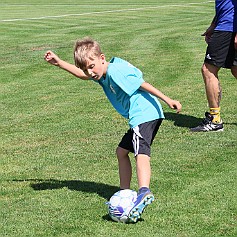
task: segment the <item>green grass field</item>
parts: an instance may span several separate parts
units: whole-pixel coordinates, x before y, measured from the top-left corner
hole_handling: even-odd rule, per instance
[[[237,236],[237,194],[236,190],[237,176],[237,138],[236,81],[227,70],[221,70],[219,77],[223,88],[222,115],[226,130],[222,133],[206,133],[194,134],[189,132],[189,128],[198,124],[208,109],[200,70],[206,47],[202,34],[208,26],[214,15],[214,2],[197,0],[140,0],[136,1],[128,0],[93,1],[59,0],[2,0],[0,4],[0,137],[0,236],[18,237],[79,236],[139,236],[184,237]],[[113,222],[108,217],[105,203],[118,188],[119,182],[115,149],[121,137],[128,128],[127,122],[116,113],[105,97],[101,89],[95,83],[82,81],[47,63],[42,59],[46,50],[51,49],[63,59],[73,63],[73,48],[75,40],[85,36],[89,36],[99,41],[108,59],[114,56],[122,57],[143,70],[145,80],[151,83],[167,95],[182,102],[183,110],[181,114],[176,114],[163,104],[166,117],[153,145],[152,156],[152,173],[151,188],[157,200],[143,212],[142,220],[132,226]],[[135,171],[131,188],[137,190],[137,185]]]

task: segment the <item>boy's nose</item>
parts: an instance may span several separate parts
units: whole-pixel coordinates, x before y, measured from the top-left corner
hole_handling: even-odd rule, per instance
[[[87,70],[89,75],[92,75],[93,73],[91,69],[89,69]]]

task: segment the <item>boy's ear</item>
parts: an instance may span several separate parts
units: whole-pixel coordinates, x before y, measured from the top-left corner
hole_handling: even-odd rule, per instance
[[[102,61],[102,63],[105,63],[106,59],[105,60],[105,55],[103,54],[101,54],[100,57]]]

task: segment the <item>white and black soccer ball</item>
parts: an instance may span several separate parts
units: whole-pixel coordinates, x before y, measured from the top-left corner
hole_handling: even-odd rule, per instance
[[[112,196],[107,204],[108,206],[108,212],[111,219],[117,222],[121,222],[126,223],[128,220],[128,215],[130,211],[134,205],[135,200],[136,202],[137,196],[137,192],[133,190],[127,189],[123,190],[121,190],[117,192]]]

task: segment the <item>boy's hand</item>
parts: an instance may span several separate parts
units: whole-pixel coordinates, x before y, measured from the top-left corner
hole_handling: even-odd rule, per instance
[[[44,56],[44,59],[51,64],[57,66],[59,65],[60,58],[55,54],[51,51],[50,50],[46,52]]]
[[[181,110],[182,108],[182,106],[180,102],[175,100],[171,100],[168,105],[170,105],[168,106],[172,109],[175,109],[178,114]]]

